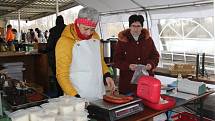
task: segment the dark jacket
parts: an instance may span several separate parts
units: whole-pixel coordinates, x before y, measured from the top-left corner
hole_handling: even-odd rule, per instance
[[[48,58],[49,66],[50,66],[53,73],[53,77],[52,80],[54,80],[56,88],[57,95],[51,97],[55,97],[62,96],[63,94],[63,92],[61,88],[57,82],[56,75],[56,66],[55,51],[55,47],[57,43],[57,42],[61,36],[61,34],[66,26],[64,23],[63,17],[62,16],[58,16],[56,20],[56,26],[52,28],[49,30],[50,34],[48,40],[47,39],[48,46],[47,44]]]
[[[130,84],[134,71],[129,70],[129,65],[132,64],[144,64],[142,65],[150,64],[152,65],[152,69],[149,72],[150,75],[153,75],[153,69],[155,69],[158,64],[159,60],[159,55],[158,51],[157,51],[153,41],[149,34],[148,30],[144,29],[142,31],[139,37],[138,41],[135,41],[133,37],[130,32],[130,29],[127,29],[119,33],[118,37],[118,41],[115,49],[114,56],[114,65],[115,67],[120,69],[119,87],[119,91],[122,93],[126,94],[127,93],[134,92],[136,95],[136,91],[137,85],[131,84]]]
[[[54,27],[49,30],[50,34],[48,39],[47,42],[48,43],[47,47],[48,55],[49,65],[50,65],[52,69],[54,74],[56,74],[56,70],[55,55],[55,47],[58,40],[61,36],[61,34],[66,26],[64,23],[60,23],[60,24],[56,22],[56,26]]]

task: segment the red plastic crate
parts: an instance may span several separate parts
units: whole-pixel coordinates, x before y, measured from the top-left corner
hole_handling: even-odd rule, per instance
[[[173,121],[200,121],[200,118],[197,116],[193,114],[186,112],[182,112],[178,113],[172,116],[171,117]],[[203,120],[204,121],[215,121],[204,117]]]

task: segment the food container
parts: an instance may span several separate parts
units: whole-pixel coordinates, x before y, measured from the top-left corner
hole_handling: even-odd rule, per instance
[[[59,106],[58,103],[51,102],[53,103],[49,102],[51,103],[46,103],[41,105],[41,106],[45,112],[50,113],[58,114],[59,110]]]
[[[22,110],[18,110],[14,112],[13,111],[10,115],[9,113],[9,117],[10,117],[12,121],[29,121],[29,114],[26,110],[20,109]]]
[[[78,100],[74,101],[74,110],[77,111],[84,111],[85,110],[86,102],[85,101],[81,99],[76,99]]]
[[[73,117],[73,121],[88,121],[89,120],[88,117],[89,113],[86,111],[80,111],[78,112],[79,111],[75,112],[71,115]]]
[[[60,115],[56,117],[55,121],[73,121],[73,117],[70,116]]]
[[[38,115],[41,115],[39,114],[44,113],[44,111],[41,107],[37,106],[36,107],[32,107],[27,109],[27,110],[29,113],[29,117],[30,121],[38,121]]]
[[[59,114],[62,115],[69,115],[73,113],[74,111],[74,105],[71,101],[71,103],[61,103],[59,106]]]
[[[46,113],[41,113],[36,116],[38,116],[38,120],[36,121],[55,121],[55,117],[56,119],[57,115],[53,113],[48,113],[44,112]]]

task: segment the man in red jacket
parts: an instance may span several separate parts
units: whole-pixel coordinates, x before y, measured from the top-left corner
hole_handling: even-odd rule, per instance
[[[131,15],[129,18],[129,28],[125,30],[120,32],[118,35],[118,41],[115,49],[114,60],[114,66],[120,69],[119,88],[119,92],[125,94],[133,93],[136,94],[137,85],[133,84],[130,84],[132,77],[137,66],[137,64],[140,64],[145,65],[147,70],[148,70],[149,74],[153,76],[153,69],[155,69],[158,64],[159,60],[159,54],[150,35],[148,30],[144,28],[143,27],[144,18],[142,15],[138,15],[134,14],[136,15]]]

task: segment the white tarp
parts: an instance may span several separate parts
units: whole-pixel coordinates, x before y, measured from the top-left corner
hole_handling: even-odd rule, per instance
[[[104,13],[130,11],[139,9],[143,9],[141,8],[144,7],[148,9],[153,8],[166,8],[182,6],[188,6],[186,5],[193,6],[199,6],[199,4],[211,3],[214,1],[212,0],[77,0],[81,5],[85,6],[89,6],[97,9],[99,12]],[[181,8],[179,9],[183,10],[185,9]],[[190,8],[191,11],[194,8]]]
[[[150,16],[151,14],[151,19],[167,19],[184,18],[199,18],[208,17],[212,17],[214,13],[213,7],[212,3],[211,5],[194,6],[189,6],[177,8],[165,9],[155,10],[149,11]]]
[[[111,37],[106,33],[110,33],[109,30],[106,25],[108,23],[122,23],[122,25],[117,27],[123,30],[123,29],[128,21],[128,17],[133,14],[140,14],[144,16],[146,19],[143,9],[143,7],[147,9],[148,15],[149,26],[150,32],[152,36],[155,43],[156,48],[160,51],[162,46],[159,36],[158,28],[157,24],[158,24],[160,19],[167,19],[188,18],[204,18],[214,16],[213,0],[77,0],[80,4],[84,6],[88,6],[92,7],[96,9],[102,14],[100,24],[102,36],[105,39]],[[144,24],[146,28],[146,20]],[[114,33],[113,31],[111,34]]]
[[[77,0],[78,3],[84,6],[89,6],[95,8],[100,12],[102,13],[104,12],[108,12],[117,11],[129,9],[138,8],[138,6],[131,1],[129,0]]]

